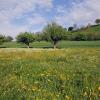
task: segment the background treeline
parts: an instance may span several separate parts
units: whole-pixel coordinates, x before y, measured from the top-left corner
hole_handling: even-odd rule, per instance
[[[79,41],[89,41],[100,40],[100,25],[93,25],[91,26],[83,27],[79,29],[75,30],[73,30],[67,33],[66,38],[66,40],[70,40]]]
[[[41,32],[34,33],[28,32],[22,32],[16,36],[16,41],[22,43],[26,44],[28,48],[30,44],[31,43],[37,41],[47,41],[51,42],[54,46],[55,49],[57,43],[61,40],[74,41],[93,41],[100,40],[100,19],[96,19],[95,22],[97,24],[93,25],[88,24],[87,26],[79,28],[77,28],[77,25],[72,26],[68,28],[64,28],[64,27],[60,25],[55,22],[50,23],[45,26]],[[0,44],[2,44],[4,42],[10,42],[14,39],[10,36],[6,36],[0,35]]]
[[[13,37],[9,36],[0,35],[0,44],[4,42],[11,42],[13,39]]]

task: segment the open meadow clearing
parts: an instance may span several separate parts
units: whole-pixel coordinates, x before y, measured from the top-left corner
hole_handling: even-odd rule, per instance
[[[100,47],[100,40],[98,41],[61,41],[57,44],[57,48],[83,48],[86,47],[84,48],[88,47],[92,47],[90,48],[96,47],[94,48],[98,47],[96,48]],[[28,47],[24,44],[21,44],[14,41],[12,42],[6,42],[1,45],[0,44],[0,48],[26,48]],[[37,41],[30,44],[31,49],[32,48],[53,48],[53,45],[49,42],[43,41],[39,42]]]
[[[51,49],[23,49],[18,48],[20,49],[0,49],[0,100],[100,100],[100,48],[78,48],[58,49],[55,50]]]

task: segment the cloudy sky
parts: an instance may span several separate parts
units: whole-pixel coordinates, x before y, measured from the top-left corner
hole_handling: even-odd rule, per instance
[[[41,31],[44,26],[51,21],[55,21],[64,26],[65,27],[67,27],[74,24],[81,25],[85,25],[89,23],[93,23],[96,18],[100,18],[100,0],[0,0],[0,34],[9,35],[15,37],[18,33],[26,31],[34,32]]]

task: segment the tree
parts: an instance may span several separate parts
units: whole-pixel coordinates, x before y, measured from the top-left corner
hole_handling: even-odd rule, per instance
[[[1,43],[5,42],[5,36],[1,35],[0,36],[0,44],[3,44]]]
[[[54,22],[53,22],[49,24],[43,29],[43,39],[47,41],[49,41],[53,44],[54,48],[56,48],[56,44],[61,40],[63,39],[65,33],[65,29],[61,26]]]
[[[34,42],[35,41],[35,37],[34,34],[26,32],[22,33],[20,33],[16,38],[17,42],[26,44],[28,48],[30,47],[30,43]]]
[[[42,36],[41,32],[36,32],[35,35],[35,40],[40,42],[41,40],[42,42]]]
[[[6,42],[10,42],[14,39],[10,36],[7,36],[6,38]]]
[[[100,19],[96,19],[95,22],[98,26],[100,23]]]
[[[70,27],[69,26],[68,31],[73,31],[74,27]]]

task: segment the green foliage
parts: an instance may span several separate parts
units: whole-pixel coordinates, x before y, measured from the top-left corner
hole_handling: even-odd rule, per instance
[[[94,26],[86,27],[73,31],[69,32],[70,33],[66,32],[69,33],[65,35],[67,35],[67,39],[66,40],[80,41],[87,41],[100,40],[100,26],[98,25],[92,25]]]
[[[41,32],[36,32],[35,35],[35,40],[41,42],[39,41],[43,41],[42,37],[43,39],[43,37]]]
[[[70,27],[69,26],[68,31],[73,31],[74,27]]]
[[[35,37],[34,34],[26,32],[24,33],[20,33],[16,38],[17,42],[26,44],[29,48],[29,44],[35,41]]]
[[[10,36],[7,36],[6,38],[5,36],[6,42],[11,42],[13,39],[14,38]]]
[[[95,23],[99,25],[100,23],[100,19],[96,19],[95,22]]]
[[[54,22],[52,22],[52,23],[47,25],[43,30],[43,40],[49,41],[53,43],[55,49],[57,43],[61,40],[62,40],[66,31],[65,30],[63,27]]]
[[[63,29],[59,28],[57,30],[56,26],[58,25],[53,24],[55,25],[51,24],[47,24],[49,25],[45,28],[44,29],[43,33],[44,31],[43,40],[49,41],[53,41],[53,44],[55,40],[55,43],[59,41],[60,40],[64,40],[79,41],[89,41],[100,40],[100,25],[93,25],[86,27],[75,30],[69,29],[73,27],[69,27],[68,32],[66,29],[62,28]]]
[[[5,36],[1,35],[0,36],[0,44],[4,43],[5,41]]]

